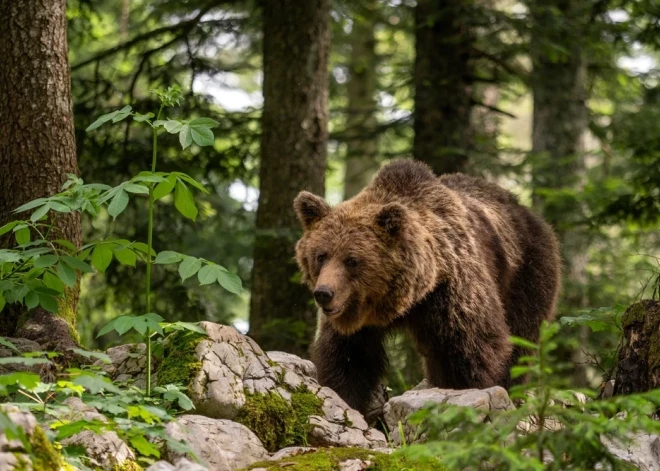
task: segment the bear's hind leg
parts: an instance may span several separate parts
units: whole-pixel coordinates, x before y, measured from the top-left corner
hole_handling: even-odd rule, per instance
[[[372,394],[379,384],[387,366],[388,360],[383,344],[385,332],[381,329],[371,327],[365,328],[350,336],[345,336],[338,333],[326,322],[322,322],[317,339],[312,347],[312,359],[317,368],[318,378],[319,383],[332,389],[351,407],[364,414],[367,413]]]

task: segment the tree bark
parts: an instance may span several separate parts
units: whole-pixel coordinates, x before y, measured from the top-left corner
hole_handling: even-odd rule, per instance
[[[348,109],[347,124],[348,134],[346,164],[344,184],[344,199],[349,199],[361,191],[371,180],[379,168],[378,155],[378,139],[376,133],[377,122],[376,113],[377,109],[376,92],[376,72],[378,61],[375,48],[376,4],[370,1],[360,8],[354,19],[349,39],[351,49],[349,61],[350,77],[347,86]]]
[[[264,103],[262,123],[259,206],[257,211],[250,321],[250,333],[264,350],[277,349],[304,355],[312,338],[316,320],[316,310],[308,290],[300,282],[294,259],[294,245],[300,234],[300,228],[292,206],[293,200],[299,191],[304,189],[323,196],[325,181],[328,107],[329,0],[302,2],[295,0],[265,0],[264,5],[263,68],[264,72]]]
[[[588,280],[586,269],[589,237],[575,226],[582,210],[579,201],[556,196],[562,188],[579,190],[584,172],[583,138],[587,130],[586,85],[587,67],[583,52],[584,36],[589,21],[583,3],[569,0],[541,0],[532,2],[530,9],[533,23],[531,43],[532,72],[532,90],[534,102],[531,161],[533,165],[532,178],[533,204],[556,229],[561,240],[566,275],[566,286],[564,292],[564,306],[573,309],[585,308],[588,304]],[[579,331],[579,346],[571,354],[575,366],[573,382],[576,386],[587,387],[587,382],[585,365],[587,360],[581,348],[588,340],[588,330],[584,328]]]
[[[660,302],[656,300],[646,300],[634,304],[628,308],[621,319],[623,330],[623,344],[619,352],[616,370],[614,388],[614,395],[622,395],[649,391],[660,387]]]
[[[474,35],[469,23],[470,17],[469,3],[462,0],[418,0],[415,11],[416,31],[416,55],[414,68],[415,100],[413,156],[417,159],[426,162],[438,175],[467,170],[472,137],[471,115],[473,70],[473,51]]]
[[[66,0],[0,0],[0,56],[4,62],[0,70],[0,184],[0,226],[13,219],[26,217],[25,214],[14,215],[11,210],[36,198],[49,196],[59,191],[68,173],[77,173],[77,166],[67,40]],[[64,349],[74,343],[78,289],[67,292],[57,318],[38,308],[21,329],[26,336],[41,343],[42,347]],[[81,241],[80,215],[60,215],[57,220],[57,238],[65,238],[79,246]],[[17,313],[9,314],[6,307],[2,314],[0,335],[13,335],[19,327]],[[0,247],[11,247],[16,244],[12,237],[5,237],[0,242]]]

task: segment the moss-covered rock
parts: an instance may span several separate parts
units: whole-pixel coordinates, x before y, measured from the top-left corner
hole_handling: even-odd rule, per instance
[[[64,464],[62,457],[55,449],[48,439],[43,431],[40,427],[35,427],[29,438],[30,450],[28,450],[32,465],[32,471],[48,471],[59,470]]]
[[[201,368],[202,364],[195,354],[195,350],[198,344],[207,337],[202,334],[190,331],[181,331],[173,333],[165,345],[164,358],[158,373],[158,384],[162,385],[179,383],[188,386],[190,382]]]
[[[387,454],[356,448],[324,448],[312,453],[290,456],[277,461],[266,461],[253,464],[248,470],[261,468],[270,471],[285,469],[289,471],[332,471],[340,469],[340,463],[354,459],[371,462],[370,471],[400,471],[404,470],[427,471],[441,471],[445,469],[437,460],[428,459],[420,460],[413,460],[397,453]]]
[[[291,392],[290,402],[274,391],[263,394],[246,392],[246,402],[234,420],[246,426],[256,434],[267,450],[272,452],[288,446],[301,445],[306,445],[310,430],[309,415],[322,415],[323,401],[303,386]]]
[[[128,460],[126,461],[120,465],[115,465],[112,469],[112,471],[142,471],[145,469],[133,460]]]

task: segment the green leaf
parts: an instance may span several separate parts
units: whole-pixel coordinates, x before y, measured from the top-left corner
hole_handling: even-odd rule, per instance
[[[133,242],[133,247],[137,250],[145,254],[148,254],[149,250],[148,249],[148,245],[142,242]],[[156,252],[152,247],[151,252],[151,256],[156,256]]]
[[[112,260],[113,256],[113,252],[111,248],[108,244],[102,244],[96,246],[93,251],[91,261],[92,265],[100,272],[104,273],[107,268],[110,264]]]
[[[108,207],[108,212],[113,218],[115,218],[124,211],[129,201],[129,197],[127,192],[122,189],[113,197],[111,202]]]
[[[90,430],[98,434],[99,434],[110,427],[107,423],[99,420],[90,420],[85,419],[67,423],[63,422],[55,422],[51,427],[57,430],[57,434],[56,439],[59,441],[63,440],[86,430]]]
[[[183,256],[177,252],[169,251],[164,251],[159,253],[158,254],[153,262],[156,264],[171,264],[180,262]]]
[[[186,256],[179,266],[178,272],[183,282],[188,278],[196,274],[200,269],[202,264],[201,260],[194,257]]]
[[[232,273],[227,271],[222,270],[218,272],[218,277],[217,281],[223,288],[232,293],[236,294],[240,294],[242,291],[242,283],[240,278],[236,275]]]
[[[144,438],[146,437],[139,435],[135,435],[131,437],[130,436],[129,441],[132,447],[137,450],[140,455],[145,456],[154,456],[159,459],[160,453],[157,447]]]
[[[177,181],[174,198],[175,206],[177,209],[183,216],[195,221],[198,213],[192,194],[188,188],[180,181]]]
[[[200,127],[213,128],[218,126],[219,124],[220,123],[210,118],[196,118],[189,122],[189,126]]]
[[[93,271],[91,266],[85,262],[74,257],[68,256],[62,256],[61,258],[66,264],[75,269],[79,270],[84,273],[90,273]]]
[[[0,365],[13,364],[19,364],[27,366],[32,366],[52,363],[48,360],[43,358],[13,357],[4,357],[0,359]]]
[[[6,304],[6,301],[1,291],[0,294],[0,313],[1,313]]]
[[[109,391],[117,394],[121,394],[121,390],[117,387],[107,378],[93,373],[86,372],[73,380],[73,384],[85,387],[92,395],[96,395],[103,391]]]
[[[218,276],[216,267],[212,265],[206,265],[201,268],[197,274],[200,285],[204,285],[213,283],[217,281]]]
[[[25,303],[28,310],[29,310],[33,309],[39,305],[39,295],[33,291],[31,291],[26,295],[25,299]]]
[[[191,131],[191,135],[194,142],[201,147],[206,146],[211,146],[215,143],[213,132],[207,127],[194,127],[191,125],[190,127]]]
[[[59,310],[59,304],[56,298],[50,295],[39,293],[39,303],[42,308],[52,313],[57,313]]]
[[[136,267],[137,256],[134,251],[130,248],[124,247],[116,247],[113,251],[115,258],[123,265],[131,266]]]
[[[58,239],[54,241],[54,242],[68,249],[73,253],[77,252],[77,247],[69,241],[65,239]]]
[[[51,201],[47,206],[51,209],[57,212],[59,212],[68,213],[72,211],[71,207],[68,206],[62,203],[55,201]]]
[[[58,262],[58,257],[55,255],[43,255],[41,256],[35,260],[34,265],[35,268],[45,268],[53,265]]]
[[[34,373],[20,372],[17,372],[0,376],[0,385],[10,386],[11,385],[17,384],[21,387],[27,390],[31,390],[35,388],[40,382],[40,376]]]
[[[179,132],[183,126],[183,125],[184,124],[177,120],[167,120],[164,124],[165,129],[171,134],[175,134]]]
[[[112,118],[112,122],[115,123],[120,121],[131,115],[131,113],[132,107],[128,105],[118,111],[116,115]]]
[[[143,122],[148,120],[154,117],[154,113],[150,112],[144,115],[137,112],[135,112],[133,118],[136,122]]]
[[[151,313],[139,316],[121,316],[114,319],[101,329],[97,335],[99,337],[108,333],[114,330],[120,335],[123,335],[130,330],[133,329],[142,335],[149,329],[162,335],[163,331],[159,323],[164,319],[160,316],[154,313]]]
[[[170,193],[174,189],[176,182],[176,178],[174,175],[170,175],[166,180],[158,184],[155,188],[153,194],[154,200],[157,200],[165,196]]]
[[[18,230],[14,233],[14,235],[19,246],[24,245],[30,242],[30,232],[29,228],[25,227]]]
[[[47,214],[50,208],[49,204],[47,204],[42,206],[33,213],[30,218],[33,222],[37,221]]]
[[[538,345],[525,339],[518,337],[514,336],[510,336],[510,341],[515,345],[523,348],[535,350],[538,350]]]
[[[179,140],[181,145],[184,150],[192,144],[193,142],[192,132],[190,126],[184,125],[181,129],[179,133]]]
[[[54,290],[60,293],[64,292],[65,285],[58,277],[51,273],[47,271],[43,277],[43,281],[45,285],[49,288]]]
[[[20,354],[21,353],[15,345],[11,342],[3,337],[0,337],[0,345],[4,346],[14,351],[15,352]]]
[[[127,106],[119,110],[117,110],[107,114],[101,116],[95,121],[87,127],[85,131],[88,132],[98,128],[105,123],[111,120],[114,122],[117,122],[113,120],[119,115],[124,116],[116,121],[123,119],[130,114],[131,106]],[[128,109],[128,112],[125,111]]]
[[[124,190],[130,193],[139,194],[148,194],[149,192],[149,188],[143,185],[131,183],[129,183],[124,186]]]
[[[63,283],[69,287],[74,287],[77,281],[77,275],[74,269],[64,263],[60,261],[57,265],[56,271],[58,276]]]
[[[178,321],[173,323],[166,323],[162,325],[165,332],[174,331],[180,331],[187,330],[205,335],[205,336],[209,334],[201,327],[197,324],[188,322]]]
[[[111,358],[107,354],[100,352],[89,351],[77,348],[71,348],[69,349],[77,354],[88,359],[96,359],[101,361],[106,364],[111,364],[112,362]]]
[[[26,211],[37,207],[47,203],[49,199],[45,198],[38,198],[16,208],[13,212],[17,213],[20,212]]]
[[[12,221],[0,227],[0,236],[1,236],[9,232],[17,225],[23,221]]]

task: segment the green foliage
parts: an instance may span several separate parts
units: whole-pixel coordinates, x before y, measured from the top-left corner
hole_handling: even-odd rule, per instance
[[[60,372],[54,382],[43,383],[37,374],[21,372],[0,375],[0,393],[8,404],[32,411],[40,423],[49,423],[55,439],[61,441],[82,431],[89,430],[99,433],[110,430],[114,431],[134,449],[141,458],[160,458],[160,452],[154,441],[166,441],[171,448],[195,455],[187,446],[172,439],[165,432],[165,424],[173,418],[171,412],[192,410],[194,406],[181,387],[169,384],[154,388],[154,395],[150,397],[141,390],[132,386],[112,382],[98,366],[84,366],[80,368],[67,368]],[[60,454],[54,451],[43,431],[40,435],[30,436],[27,449],[33,462],[44,461],[44,470],[59,469],[59,465],[51,467],[54,458],[61,462]],[[68,397],[78,397],[88,406],[96,408],[107,420],[87,420],[80,413],[73,411],[63,403]],[[0,432],[7,433],[9,438],[28,439],[22,431],[7,420],[6,414],[0,412]],[[73,445],[62,449],[62,453],[72,465],[89,464]],[[88,356],[106,360],[104,355],[87,352]],[[38,450],[53,450],[50,455],[44,455]],[[35,446],[34,437],[39,439],[39,447]],[[136,462],[133,467],[127,469],[140,469]],[[10,357],[15,363],[18,358]],[[53,355],[43,354],[48,357]]]
[[[512,377],[528,375],[530,380],[528,384],[511,388],[510,396],[519,406],[512,410],[490,413],[487,421],[481,410],[442,404],[432,405],[412,415],[409,420],[423,427],[419,430],[428,434],[429,443],[409,446],[406,452],[415,457],[441,456],[441,462],[451,469],[561,470],[566,469],[591,470],[601,466],[605,469],[637,469],[612,455],[603,440],[626,443],[634,432],[659,433],[660,425],[652,416],[660,405],[660,391],[628,396],[619,396],[606,400],[592,400],[582,401],[576,391],[558,389],[552,383],[553,367],[557,368],[554,356],[558,346],[556,335],[559,329],[559,324],[544,324],[538,346],[514,338],[515,344],[531,350],[533,354],[521,357],[519,366],[512,369]],[[586,397],[593,398],[594,394],[589,391],[582,391]]]
[[[321,415],[323,401],[304,386],[291,392],[291,401],[287,400],[275,392],[269,392],[265,394],[246,392],[246,403],[240,410],[234,420],[246,426],[257,435],[266,449],[272,452],[276,451],[287,446],[300,445],[307,445],[307,439],[310,432],[309,415]]]

